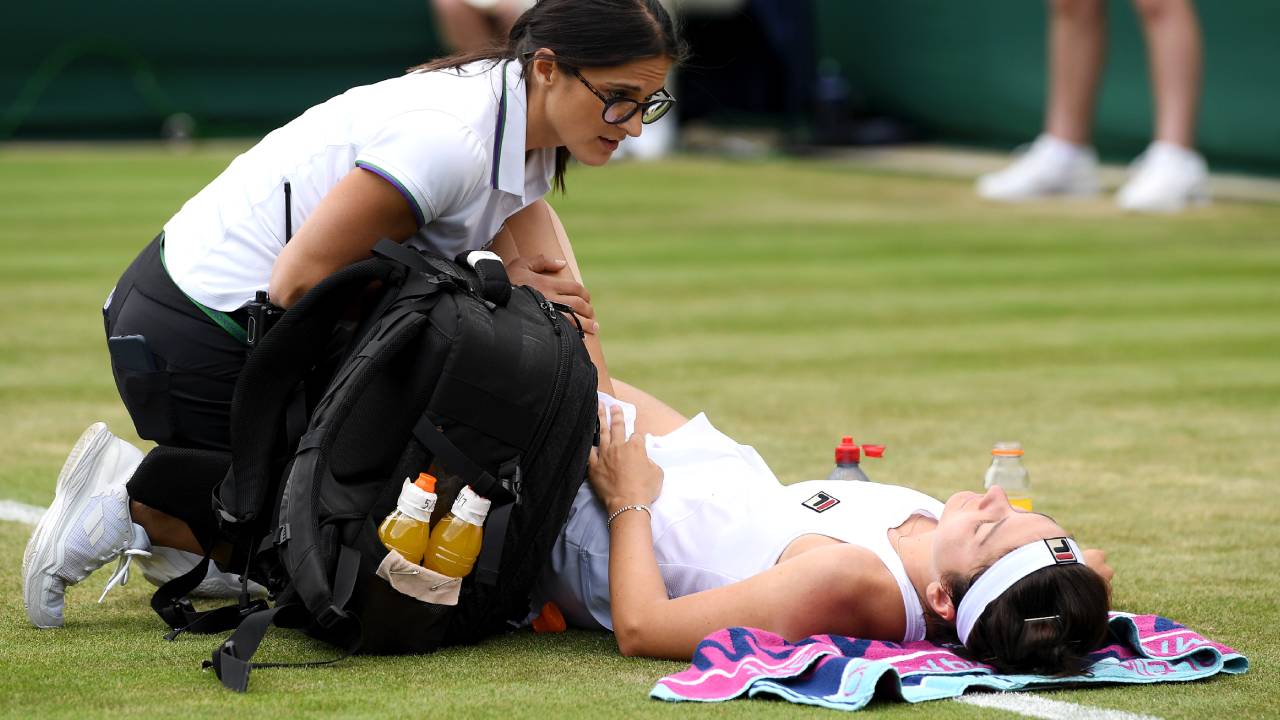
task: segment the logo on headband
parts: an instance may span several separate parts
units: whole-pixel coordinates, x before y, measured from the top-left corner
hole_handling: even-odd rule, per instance
[[[1043,540],[1052,554],[1055,563],[1060,564],[1077,563],[1081,562],[1070,546],[1067,538],[1063,537],[1047,539]]]
[[[816,512],[821,513],[837,505],[840,501],[832,496],[824,492],[819,492],[801,504]]]

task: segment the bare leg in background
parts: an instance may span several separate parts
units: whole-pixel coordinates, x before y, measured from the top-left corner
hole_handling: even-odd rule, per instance
[[[477,50],[492,45],[494,34],[493,24],[488,16],[462,0],[431,0],[437,27],[444,45],[453,52],[467,52]]]
[[[1106,0],[1050,0],[1050,19],[1048,51],[1049,95],[1046,111],[1045,132],[1062,140],[1079,145],[1091,144],[1093,122],[1097,93],[1106,53]]]
[[[431,0],[430,4],[434,14],[439,33],[444,44],[451,52],[473,52],[504,45],[510,28],[527,7],[521,0],[501,0],[493,7],[484,9],[476,7],[465,0]]]
[[[1149,67],[1155,103],[1155,139],[1194,149],[1195,126],[1202,82],[1203,64],[1203,46],[1199,22],[1191,0],[1133,0],[1142,23],[1147,46]]]

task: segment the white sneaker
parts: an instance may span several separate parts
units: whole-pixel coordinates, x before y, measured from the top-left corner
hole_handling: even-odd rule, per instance
[[[1002,170],[980,176],[977,183],[977,194],[988,200],[1014,202],[1059,195],[1072,196],[1092,196],[1098,193],[1097,162],[1096,152],[1090,147],[1077,145],[1047,134],[1041,134],[1027,151]]]
[[[193,553],[173,548],[156,546],[151,549],[150,557],[137,559],[139,566],[145,578],[154,585],[160,586],[187,573],[201,561],[202,557]],[[221,571],[211,562],[205,578],[188,596],[218,598],[237,598],[241,590],[241,580],[239,575]],[[256,582],[250,581],[247,588],[253,597],[266,596],[267,590]]]
[[[1202,155],[1195,151],[1172,143],[1158,141],[1152,143],[1131,165],[1130,178],[1118,192],[1116,202],[1122,209],[1140,212],[1179,212],[1189,204],[1203,205],[1209,202],[1207,165]]]
[[[24,603],[29,620],[38,628],[62,627],[65,590],[113,559],[120,558],[122,562],[103,592],[127,581],[129,563],[134,556],[149,554],[150,544],[144,529],[131,522],[125,484],[143,458],[142,451],[111,434],[103,423],[95,423],[84,432],[73,447],[57,479],[54,500],[39,522],[26,548],[23,559]]]

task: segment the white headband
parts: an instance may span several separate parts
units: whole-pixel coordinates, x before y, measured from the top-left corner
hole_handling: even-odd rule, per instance
[[[1083,553],[1074,540],[1066,537],[1059,537],[1033,541],[1010,552],[998,560],[977,579],[963,597],[957,610],[956,625],[957,633],[961,643],[966,644],[970,633],[987,606],[1020,580],[1034,572],[1050,566],[1083,563]]]

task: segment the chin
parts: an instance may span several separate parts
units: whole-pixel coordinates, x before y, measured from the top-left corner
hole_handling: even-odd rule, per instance
[[[582,155],[574,154],[574,157],[580,164],[588,166],[597,167],[605,165],[610,160],[611,156],[589,155]]]
[[[612,150],[604,146],[597,137],[593,136],[592,138],[567,146],[573,158],[583,165],[597,167],[605,165],[613,156],[616,149]]]
[[[573,158],[583,165],[597,167],[607,164],[612,157],[612,153],[608,153],[594,148],[590,150],[578,152],[571,151]]]

